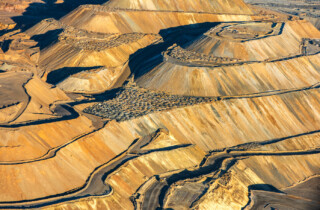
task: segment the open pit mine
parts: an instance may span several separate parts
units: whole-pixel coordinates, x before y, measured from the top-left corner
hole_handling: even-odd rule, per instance
[[[320,210],[320,61],[319,0],[246,1],[240,0],[39,0],[0,0],[0,209],[26,209],[65,210],[69,209],[128,210],[250,210]]]

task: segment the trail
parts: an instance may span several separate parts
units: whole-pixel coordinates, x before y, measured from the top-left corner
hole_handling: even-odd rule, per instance
[[[142,202],[139,206],[143,207],[142,209],[148,207],[148,209],[155,209],[159,208],[162,209],[169,189],[176,182],[188,179],[188,180],[219,171],[224,161],[230,158],[234,160],[231,165],[234,165],[239,158],[243,158],[253,156],[280,156],[297,155],[301,155],[320,154],[320,148],[316,148],[314,149],[305,150],[287,151],[229,151],[221,152],[217,154],[214,153],[206,158],[200,166],[195,169],[187,169],[181,172],[175,173],[171,175],[162,177],[158,179],[154,179],[153,184],[147,184],[150,186],[144,194],[145,196]],[[221,170],[218,177],[220,177],[229,170],[226,170]],[[226,168],[230,168],[230,166]]]
[[[54,204],[78,199],[88,197],[101,196],[105,196],[111,193],[112,189],[109,185],[105,183],[105,179],[113,172],[122,166],[122,165],[131,160],[142,156],[143,155],[161,151],[169,151],[191,146],[193,145],[181,145],[173,147],[164,148],[153,150],[142,150],[141,148],[147,145],[153,141],[157,136],[161,132],[168,132],[160,128],[159,130],[149,135],[136,140],[130,145],[128,149],[117,156],[111,160],[95,168],[88,178],[83,186],[74,189],[63,193],[44,197],[30,200],[26,200],[7,202],[0,202],[0,208],[3,209],[30,208],[39,208],[45,206]]]

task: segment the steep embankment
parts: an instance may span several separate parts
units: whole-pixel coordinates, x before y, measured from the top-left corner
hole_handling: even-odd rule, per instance
[[[271,208],[279,207],[272,202],[281,197],[292,202],[289,207],[295,206],[293,201],[311,208],[313,204],[283,194],[287,188],[319,174],[320,134],[320,59],[319,32],[308,22],[262,10],[257,13],[241,1],[230,0],[142,1],[112,0],[102,6],[85,5],[78,8],[58,21],[51,19],[43,21],[24,34],[14,31],[1,38],[3,42],[1,55],[0,96],[5,100],[0,102],[0,116],[5,123],[0,125],[0,208],[101,209],[236,209],[267,204]],[[134,77],[122,84],[132,71]],[[202,36],[203,32],[213,26],[218,26]],[[17,71],[12,74],[4,71]],[[225,21],[233,23],[218,24]],[[105,91],[120,86],[112,91]]]
[[[267,22],[263,23],[253,23],[249,24],[245,23],[232,25],[228,24],[224,24],[215,28],[208,32],[186,48],[188,50],[206,54],[211,54],[218,57],[228,57],[240,59],[244,61],[258,61],[269,60],[293,56],[300,54],[301,46],[301,42],[303,38],[320,38],[320,32],[310,23],[306,21],[289,21],[289,22],[274,24],[267,27]],[[234,34],[233,30],[242,30],[247,31],[238,34],[248,38],[237,38],[237,34]],[[255,35],[262,34],[265,33],[263,37],[254,37],[250,40],[250,34]],[[263,31],[258,30],[260,24],[263,29]]]
[[[190,67],[186,65],[180,65],[170,62],[164,62],[153,69],[153,70],[136,80],[138,85],[145,88],[157,91],[163,91],[168,93],[182,95],[205,96],[236,96],[271,91],[275,91],[307,87],[315,84],[319,82],[320,63],[319,62],[320,54],[310,56],[306,56],[298,57],[286,60],[271,62],[259,62],[240,65],[228,65],[217,67]]]
[[[140,135],[151,130],[161,127],[167,128],[177,139],[186,143],[191,143],[199,145],[203,150],[209,150],[231,146],[231,145],[244,143],[248,141],[273,139],[313,131],[319,129],[318,116],[319,88],[310,90],[271,94],[270,96],[242,96],[209,103],[191,106],[160,112],[151,113],[147,115],[128,121],[121,122],[120,125],[125,127],[138,129]],[[144,110],[141,106],[136,108]],[[280,114],[277,110],[281,110]],[[196,140],[193,136],[197,136]]]
[[[39,42],[40,52],[39,65],[42,70],[38,73],[51,84],[55,84],[62,83],[58,86],[68,92],[95,93],[105,91],[114,88],[122,83],[130,75],[130,68],[121,68],[133,53],[160,40],[160,36],[156,35],[160,30],[175,27],[208,22],[257,20],[263,18],[270,18],[274,16],[270,14],[266,14],[262,16],[257,15],[248,7],[242,2],[227,2],[232,6],[226,9],[226,5],[221,2],[180,2],[176,3],[172,1],[162,2],[154,2],[155,10],[149,7],[151,4],[132,2],[128,5],[126,2],[110,1],[105,6],[93,5],[83,5],[64,17],[59,21],[51,19],[45,20],[28,30],[27,34]],[[93,70],[100,67],[106,67],[103,71]],[[62,73],[64,76],[60,78],[55,78],[58,73]],[[89,74],[79,72],[91,70]],[[76,74],[69,79],[68,76]],[[168,6],[173,9],[167,10]]]
[[[50,19],[41,22],[27,31],[28,35],[39,41],[41,50],[39,61],[39,65],[42,70],[39,74],[49,83],[54,84],[62,83],[59,87],[68,92],[82,92],[89,93],[100,92],[114,88],[115,84],[121,85],[124,80],[130,75],[130,70],[122,67],[128,60],[130,55],[134,53],[138,50],[147,46],[159,40],[161,36],[154,34],[133,33],[127,34],[105,34],[89,32],[68,26],[58,21]],[[70,78],[67,78],[71,75],[75,75]],[[102,71],[100,67],[104,67]]]
[[[177,109],[170,111],[150,114],[130,121],[108,123],[104,128],[88,136],[82,138],[64,147],[52,158],[20,165],[0,165],[3,176],[1,176],[1,186],[8,190],[0,196],[2,201],[12,201],[34,199],[65,192],[82,186],[89,175],[95,168],[111,159],[126,149],[131,143],[137,134],[143,136],[161,127],[166,128],[181,144],[194,144],[206,151],[228,147],[250,142],[261,141],[307,133],[320,129],[319,91],[313,90],[264,97],[224,100],[207,104]],[[28,174],[35,179],[23,180],[23,185],[12,186],[12,179],[16,179],[20,174]],[[32,193],[27,189],[33,188]],[[60,173],[51,173],[58,170]],[[280,114],[277,110],[282,110]],[[43,173],[38,173],[39,169]]]
[[[121,66],[117,67],[106,68],[102,67],[97,69],[96,68],[90,69],[85,67],[82,72],[76,73],[68,77],[57,84],[59,88],[67,92],[92,94],[103,92],[121,85],[126,78],[128,77],[130,73],[128,70],[126,73],[124,67]]]
[[[164,202],[164,208],[180,208],[178,207],[201,209],[241,209],[247,205],[251,200],[246,195],[251,194],[251,197],[255,196],[255,191],[266,197],[261,196],[254,198],[265,204],[261,206],[275,207],[280,206],[287,208],[293,208],[292,204],[298,200],[295,206],[301,209],[315,209],[314,207],[318,205],[317,200],[301,199],[298,197],[292,197],[283,193],[282,190],[311,177],[318,173],[319,166],[316,160],[319,154],[299,154],[299,150],[292,150],[292,154],[296,153],[296,155],[287,155],[277,152],[262,155],[246,157],[245,153],[242,160],[237,159],[235,164],[229,163],[229,167],[227,160],[222,163],[221,170],[191,179],[187,181],[181,181],[175,182],[167,192]],[[178,199],[182,193],[188,193],[184,202]],[[200,188],[201,193],[200,195],[190,190],[190,184],[193,189]],[[283,196],[281,200],[272,199],[272,194]],[[255,165],[259,165],[259,171],[255,170],[251,170]],[[304,169],[300,171],[291,170],[296,167],[300,167]],[[283,180],[280,182],[274,182],[274,178]],[[286,198],[286,196],[291,197],[291,203]],[[271,194],[268,201],[268,194]],[[146,199],[150,203],[153,201]],[[271,184],[264,184],[262,183],[273,183]],[[280,168],[283,170],[278,170]]]
[[[49,150],[56,148],[69,142],[79,137],[83,134],[91,132],[94,128],[91,121],[85,117],[83,116],[76,119],[54,122],[46,124],[34,125],[25,126],[17,128],[0,128],[0,135],[2,142],[0,148],[9,148],[1,151],[1,157],[0,162],[12,162],[17,163],[31,160],[46,156]]]
[[[150,34],[129,34],[117,36],[110,38],[99,39],[87,37],[77,37],[70,34],[65,37],[60,38],[60,41],[49,47],[41,51],[42,53],[40,60],[40,65],[50,71],[65,67],[92,67],[96,66],[115,67],[122,65],[129,59],[129,56],[139,49],[147,46],[159,39],[159,36]],[[60,56],[53,59],[52,54],[58,54],[59,51]]]
[[[268,19],[269,16],[250,15],[242,14],[225,14],[190,12],[153,11],[123,10],[117,10],[104,6],[85,5],[78,8],[61,19],[62,23],[78,28],[94,32],[109,33],[131,33],[135,32],[146,33],[159,33],[160,30],[168,28],[186,25],[209,22],[241,21],[260,20],[264,18]],[[119,20],[121,20],[121,24],[119,24]],[[108,21],[108,25],[104,24]]]
[[[138,71],[136,81],[139,86],[156,91],[162,91],[173,94],[199,96],[234,96],[289,89],[304,88],[316,84],[319,80],[319,54],[304,52],[304,39],[316,39],[320,37],[319,31],[306,21],[291,21],[284,24],[284,28],[282,33],[272,36],[264,36],[260,38],[252,38],[247,40],[252,35],[256,35],[257,31],[246,32],[246,34],[238,33],[244,38],[235,38],[236,33],[227,34],[218,42],[210,42],[215,39],[208,35],[204,35],[189,46],[185,50],[177,49],[174,55],[168,53],[164,53],[164,61],[144,75],[140,76]],[[246,23],[244,28],[249,27],[258,27],[260,23]],[[153,63],[152,58],[144,63],[137,64],[143,70],[142,65]],[[226,30],[224,27],[218,26],[211,30],[221,29]]]
[[[316,173],[318,166],[316,161],[319,150],[309,149],[303,149],[299,145],[288,150],[268,150],[269,145],[270,147],[278,146],[277,142],[270,142],[258,149],[267,149],[267,151],[250,151],[252,150],[244,151],[235,149],[234,152],[215,152],[205,157],[199,156],[202,152],[192,146],[173,150],[169,154],[169,148],[163,148],[163,150],[138,157],[128,161],[116,170],[109,174],[105,182],[112,187],[113,192],[107,196],[98,196],[75,201],[58,204],[52,207],[67,208],[71,205],[84,208],[96,208],[100,206],[105,206],[109,209],[128,208],[143,208],[153,209],[157,207],[172,208],[194,208],[207,209],[218,208],[229,209],[240,208],[246,205],[249,200],[248,196],[248,190],[271,190],[275,192],[278,188],[282,189],[288,187],[309,177]],[[299,137],[281,142],[279,146],[285,145],[289,147],[292,142],[299,142],[303,144],[309,139],[304,137]],[[186,170],[178,170],[182,162],[177,161],[179,154],[188,155],[189,159],[185,163]],[[294,167],[296,162],[301,160],[299,167],[303,167],[303,165],[308,165],[303,172],[290,173],[291,168]],[[274,177],[269,174],[275,174],[283,180],[273,186],[259,183],[271,183]],[[260,171],[251,171],[252,165],[261,163]],[[135,173],[136,180],[128,185],[127,180]],[[171,171],[157,175],[154,173],[171,168]],[[283,170],[275,171],[276,168],[283,168]],[[156,167],[151,167],[150,163],[154,163]],[[174,157],[177,156],[168,162],[168,158]],[[164,164],[159,164],[159,158]],[[184,200],[180,200],[183,194]],[[190,164],[190,168],[186,165]]]
[[[159,1],[155,0],[146,1],[140,0],[134,0],[130,1],[122,0],[111,0],[104,4],[111,8],[117,8],[133,10],[142,10],[165,11],[174,11],[195,12],[220,13],[243,14],[252,14],[255,12],[241,0],[226,0],[224,1],[220,0],[216,1],[196,0],[186,0],[182,1],[168,0]]]
[[[138,50],[151,44],[159,39],[159,37],[155,35],[142,34],[131,34],[131,37],[138,37],[135,39],[130,38],[130,35],[120,35],[124,38],[119,37],[120,40],[114,45],[111,40],[104,41],[98,40],[87,41],[82,45],[94,47],[91,49],[84,48],[78,43],[82,41],[69,42],[61,41],[42,51],[42,55],[40,58],[40,65],[47,69],[44,76],[47,77],[48,82],[55,84],[63,81],[63,84],[59,85],[64,91],[79,92],[84,92],[89,93],[103,91],[114,88],[115,83],[120,79],[121,80],[120,85],[131,73],[129,69],[122,67],[129,58],[129,56]],[[75,75],[71,78],[64,80],[68,76],[83,71],[89,70],[92,68],[97,68],[100,67],[106,67],[104,73],[95,71],[88,72],[88,76],[84,73]],[[55,75],[62,70],[64,71],[65,77],[60,80]],[[95,49],[94,45],[100,46],[102,49]],[[61,56],[55,57],[51,56],[58,53]],[[85,82],[88,85],[84,86]]]

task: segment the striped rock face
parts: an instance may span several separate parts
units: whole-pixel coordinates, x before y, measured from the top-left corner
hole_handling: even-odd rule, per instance
[[[37,24],[23,32],[17,28],[3,28],[0,35],[0,209],[143,209],[209,209],[319,209],[320,144],[320,32],[307,20],[246,4],[241,0],[111,0],[88,6],[84,0],[75,2],[60,1],[43,2],[36,5],[49,6],[54,11],[74,5],[81,5],[61,18],[40,19]],[[27,21],[25,15],[19,19]]]
[[[256,12],[252,9],[241,0],[218,0],[212,1],[213,0],[206,1],[208,0],[183,0],[185,1],[180,0],[174,1],[176,0],[165,0],[161,1],[155,0],[146,1],[142,0],[134,0],[130,1],[122,0],[111,0],[104,4],[112,8],[118,8],[130,10],[140,10],[163,11],[171,11],[194,12],[219,13],[244,14],[253,14]]]

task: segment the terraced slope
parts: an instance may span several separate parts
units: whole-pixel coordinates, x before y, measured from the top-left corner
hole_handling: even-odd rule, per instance
[[[41,69],[36,73],[50,84],[57,85],[65,91],[75,93],[98,93],[121,86],[132,72],[126,65],[131,55],[148,46],[161,42],[168,43],[158,33],[162,31],[166,33],[172,33],[170,28],[192,25],[195,31],[202,27],[197,24],[205,24],[209,22],[232,21],[243,21],[275,18],[286,19],[286,17],[270,12],[259,15],[242,2],[228,2],[233,8],[226,9],[226,4],[214,1],[188,2],[182,2],[176,3],[172,1],[159,3],[155,0],[154,4],[157,9],[148,8],[152,4],[130,2],[128,6],[126,2],[114,1],[109,1],[104,5],[82,5],[58,21],[53,19],[47,19],[43,21],[26,31],[26,35],[39,42],[40,53],[36,55]],[[89,75],[81,72],[93,70]],[[192,32],[182,29],[193,36]],[[188,35],[187,42],[192,38]],[[118,24],[120,18],[122,23]]]
[[[195,12],[220,13],[245,14],[252,14],[255,12],[241,0],[236,1],[234,0],[220,1],[222,0],[215,1],[193,0],[195,1],[187,0],[183,1],[179,0],[178,1],[170,0],[159,1],[155,0],[148,1],[136,0],[131,1],[119,0],[111,0],[104,4],[111,8],[117,8],[135,10],[141,10],[164,11],[176,11],[191,12]]]
[[[309,21],[247,5],[241,1],[226,0],[165,1],[133,1],[111,0],[103,5],[83,5],[59,20],[46,19],[23,33],[18,29],[0,32],[0,209],[182,209],[308,209],[315,210],[319,208],[320,144],[320,33]]]
[[[320,37],[319,31],[311,24],[305,21],[292,21],[285,23],[272,23],[268,22],[233,24],[223,24],[219,27],[214,28],[206,33],[205,35],[186,48],[186,49],[197,52],[217,56],[236,58],[246,61],[256,61],[273,60],[298,55],[300,54],[300,46],[303,38],[315,39]]]
[[[255,38],[248,36],[249,39],[237,38],[236,29],[237,24],[225,24],[214,27],[194,42],[187,45],[184,49],[180,47],[169,48],[163,55],[163,61],[159,64],[155,62],[159,62],[152,58],[142,63],[137,64],[140,68],[148,63],[154,62],[155,67],[148,72],[141,76],[138,75],[136,80],[138,85],[144,88],[175,94],[199,96],[234,96],[254,94],[264,92],[306,88],[318,83],[319,66],[318,61],[320,48],[316,47],[315,51],[309,49],[305,44],[305,40],[319,40],[320,34],[318,30],[309,23],[305,21],[290,21],[273,27],[283,27],[282,32],[274,35],[264,35]],[[241,23],[238,33],[245,37],[248,33],[252,35],[257,36],[256,32],[251,31],[246,31],[247,27],[252,28],[258,27],[266,30],[262,33],[269,33],[265,25],[271,26],[268,22]],[[245,33],[240,32],[245,29]]]
[[[159,33],[160,30],[168,28],[200,23],[211,22],[242,21],[268,19],[279,15],[272,13],[267,13],[262,16],[260,15],[248,13],[242,14],[237,13],[233,14],[229,14],[225,12],[220,13],[212,12],[208,12],[202,7],[195,11],[182,11],[142,10],[142,11],[123,8],[118,9],[116,6],[112,7],[107,5],[103,6],[89,5],[85,5],[75,10],[61,19],[63,23],[82,29],[94,32],[107,33],[130,33],[134,32],[147,33]],[[104,23],[106,21],[110,22],[107,27]],[[116,23],[118,20],[122,20],[121,24]],[[279,16],[278,18],[284,18]]]

